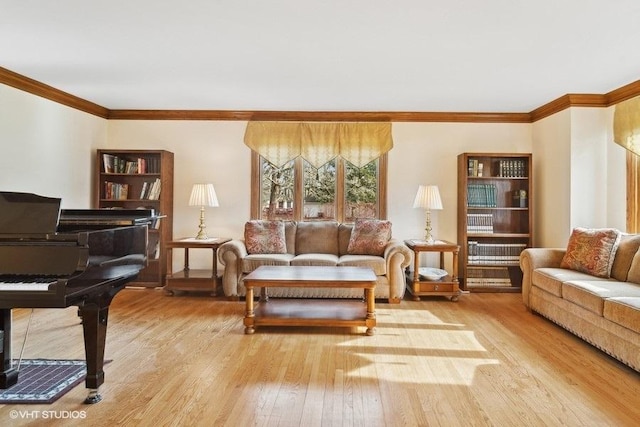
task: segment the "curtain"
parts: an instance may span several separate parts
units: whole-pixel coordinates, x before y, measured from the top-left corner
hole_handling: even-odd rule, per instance
[[[331,123],[319,122],[268,122],[250,121],[247,125],[244,141],[246,145],[278,167],[283,165],[296,157],[301,156],[310,163],[317,168],[327,163],[339,155],[356,166],[361,167],[374,160],[390,150],[393,146],[391,131],[391,123],[381,122],[362,123],[348,122]]]
[[[614,141],[628,150],[640,156],[640,97],[635,97],[616,105],[614,113]]]
[[[249,122],[246,129],[244,140],[246,145],[254,151],[258,153],[270,162],[277,167],[281,167],[289,161],[300,155],[300,134],[301,130],[299,124],[294,122]]]

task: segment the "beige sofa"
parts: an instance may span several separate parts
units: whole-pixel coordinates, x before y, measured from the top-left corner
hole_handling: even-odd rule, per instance
[[[333,221],[321,221],[305,222],[285,221],[284,226],[286,253],[261,253],[249,254],[245,240],[235,239],[220,246],[218,253],[219,260],[224,266],[222,281],[224,294],[228,297],[235,298],[245,295],[246,291],[243,282],[244,277],[259,266],[264,265],[354,266],[371,267],[378,278],[375,293],[376,299],[385,299],[392,303],[399,303],[405,294],[405,269],[412,263],[412,253],[401,241],[392,238],[387,242],[382,256],[351,254],[347,251],[352,233],[353,225],[343,224]],[[347,288],[269,288],[269,297],[326,298],[363,298],[362,290]]]
[[[520,263],[523,274],[522,296],[525,305],[532,311],[542,315],[627,365],[640,373],[640,253],[638,249],[640,245],[640,235],[623,235],[616,251],[609,278],[597,277],[590,274],[560,267],[568,249],[530,248],[521,252]]]

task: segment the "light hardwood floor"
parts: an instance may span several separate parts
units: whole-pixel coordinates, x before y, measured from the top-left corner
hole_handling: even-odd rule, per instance
[[[405,301],[396,306],[378,302],[376,335],[364,337],[362,329],[264,327],[251,336],[243,334],[243,301],[234,302],[203,296],[167,296],[160,290],[127,289],[119,293],[111,306],[106,351],[106,380],[101,389],[103,401],[94,405],[81,404],[87,392],[82,383],[52,405],[0,405],[0,425],[184,426],[534,426],[635,426],[640,422],[640,375],[546,320],[526,311],[518,294],[464,294],[456,304],[442,298]],[[84,358],[81,330],[75,308],[63,310],[35,310],[24,358]],[[14,353],[18,352],[26,328],[28,310],[14,310]]]

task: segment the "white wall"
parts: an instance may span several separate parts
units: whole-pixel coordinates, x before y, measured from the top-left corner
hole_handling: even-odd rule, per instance
[[[565,247],[573,227],[612,227],[625,230],[626,186],[626,171],[624,150],[612,142],[612,109],[574,107],[533,123],[534,188],[536,196],[535,228],[536,232],[535,246],[548,247]]]
[[[62,198],[62,208],[90,208],[93,174],[93,161],[96,149],[106,144],[107,121],[97,117],[18,90],[11,87],[0,84],[0,191],[17,191],[34,193],[45,196]]]
[[[207,233],[211,236],[226,236],[237,237],[242,236],[244,223],[250,216],[250,149],[244,145],[243,139],[246,122],[224,121],[141,121],[111,120],[108,126],[108,149],[163,149],[174,152],[174,237],[178,238],[191,236],[197,234],[199,221],[199,208],[187,206],[193,183],[214,183],[220,206],[216,208],[207,208],[205,214],[207,226]]]
[[[535,237],[534,246],[560,247],[565,245],[570,232],[570,183],[570,110],[565,110],[561,112],[541,120],[533,124],[533,149],[535,206],[534,221]]]

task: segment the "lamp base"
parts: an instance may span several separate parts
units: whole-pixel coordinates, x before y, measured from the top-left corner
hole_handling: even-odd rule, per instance
[[[431,224],[430,211],[428,208],[426,211],[426,225],[425,229],[426,233],[425,236],[425,240],[426,244],[431,245],[435,244],[435,240],[431,233],[432,229]]]
[[[199,231],[196,236],[195,239],[200,240],[204,240],[208,239],[208,237],[206,233],[206,227],[204,213],[204,207],[202,207],[200,212],[200,216]]]

